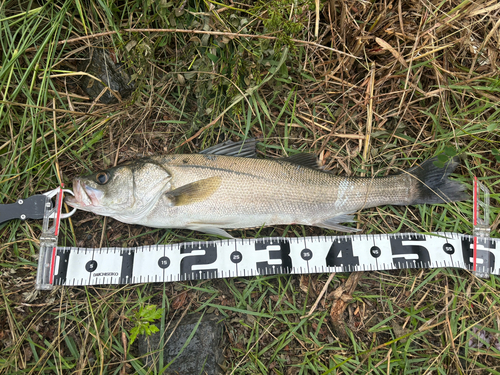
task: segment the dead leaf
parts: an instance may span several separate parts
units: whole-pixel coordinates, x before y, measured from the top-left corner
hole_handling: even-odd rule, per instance
[[[309,288],[309,275],[301,275],[300,280],[300,289],[305,293],[307,293]]]
[[[407,68],[408,66],[406,62],[399,52],[394,49],[391,45],[382,39],[377,37],[375,39],[377,43],[378,44],[383,48],[389,51],[403,66]]]
[[[172,303],[172,309],[176,310],[179,309],[185,305],[187,294],[188,293],[184,292],[176,296],[173,302]]]
[[[335,331],[339,337],[342,341],[347,341],[348,337],[347,333],[345,329],[345,323],[343,318],[343,314],[349,303],[352,299],[352,295],[361,277],[362,273],[360,272],[353,272],[349,277],[345,284],[338,287],[333,296],[338,298],[333,302],[332,307],[330,311],[330,315],[332,322],[333,327]]]

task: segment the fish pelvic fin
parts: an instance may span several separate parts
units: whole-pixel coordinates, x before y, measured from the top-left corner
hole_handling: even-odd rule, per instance
[[[353,233],[361,231],[361,229],[354,228],[341,225],[338,223],[347,222],[356,222],[353,214],[348,213],[346,214],[341,214],[333,217],[321,222],[313,224],[316,226],[324,228],[341,232],[346,232]]]
[[[443,165],[443,167],[436,166],[435,162],[438,161],[437,157],[429,159],[420,165],[410,169],[405,172],[414,177],[412,192],[413,190],[412,198],[408,204],[436,204],[467,200],[470,196],[465,192],[466,186],[459,182],[450,180],[447,177],[456,169],[459,164],[459,157],[455,156]]]
[[[210,178],[200,180],[180,187],[166,193],[165,194],[173,206],[178,206],[187,205],[203,201],[212,195],[221,186],[221,179],[218,175]]]

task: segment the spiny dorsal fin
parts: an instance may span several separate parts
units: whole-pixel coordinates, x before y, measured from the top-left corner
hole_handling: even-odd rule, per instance
[[[217,176],[201,180],[182,186],[169,192],[165,194],[167,198],[171,201],[174,206],[178,206],[191,204],[202,201],[206,199],[212,195],[219,187],[221,183],[221,178]]]
[[[229,156],[246,157],[251,158],[256,156],[256,146],[258,141],[254,138],[250,138],[243,141],[234,142],[230,140],[216,145],[208,148],[200,152],[201,154],[205,154],[220,155]]]
[[[288,162],[294,164],[306,167],[313,169],[320,169],[318,162],[317,156],[315,154],[307,153],[301,153],[290,156],[278,159],[279,160]]]

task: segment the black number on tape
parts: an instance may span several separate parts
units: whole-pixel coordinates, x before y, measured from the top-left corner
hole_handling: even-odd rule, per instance
[[[53,281],[54,285],[62,285],[66,283],[67,278],[68,264],[71,252],[70,250],[64,250],[58,249],[56,255],[59,259],[59,266],[57,270],[55,270],[54,280]]]
[[[443,248],[444,252],[450,255],[454,254],[455,250],[453,246],[454,245],[452,245],[448,243],[447,243],[443,245]]]
[[[230,254],[231,263],[232,262],[236,264],[240,263],[242,260],[242,256],[241,252],[237,251],[235,251]]]
[[[132,250],[125,250],[120,252],[120,256],[122,257],[122,265],[121,269],[120,278],[122,283],[127,283],[131,282],[132,275],[134,262],[134,258],[135,252]]]
[[[208,265],[214,263],[217,259],[217,246],[214,244],[206,244],[200,245],[196,244],[194,245],[188,244],[186,245],[182,245],[180,249],[180,254],[190,254],[195,251],[205,251],[205,254],[199,255],[191,255],[183,257],[180,264],[181,280],[192,280],[207,279],[215,277],[217,272],[215,268],[211,269],[195,270],[196,266],[201,265]]]
[[[301,251],[301,258],[306,261],[307,261],[311,260],[313,256],[313,252],[309,249],[306,248]]]
[[[170,263],[170,259],[168,257],[164,256],[158,260],[158,266],[163,269],[165,269],[169,267]]]
[[[93,260],[89,261],[88,261],[85,266],[86,271],[90,272],[94,272],[97,268],[97,261]]]
[[[356,266],[360,265],[358,256],[354,256],[353,252],[352,241],[348,240],[338,239],[339,240],[334,240],[332,244],[326,257],[326,265],[329,267],[338,267],[347,268],[347,270],[354,270]]]
[[[426,240],[424,236],[417,235],[413,236],[409,235],[408,238],[399,237],[390,239],[392,255],[393,255],[393,263],[400,268],[415,268],[413,267],[422,268],[429,267],[430,263],[430,259],[429,252],[426,247],[422,246],[419,242],[425,242]],[[410,242],[418,242],[415,244]],[[397,256],[401,254],[401,258]],[[414,258],[416,254],[417,259]],[[403,244],[404,241],[407,244]]]
[[[495,270],[495,256],[489,249],[493,250],[496,249],[496,242],[489,239],[485,239],[478,237],[477,240],[477,247],[476,262],[477,270],[486,271],[481,269],[482,264],[488,264],[488,266],[491,270]],[[462,251],[465,265],[471,269],[473,269],[473,259],[474,255],[473,244],[473,238],[462,238]]]
[[[277,262],[271,265],[269,261],[256,262],[257,268],[260,274],[290,273],[292,266],[292,261],[290,255],[290,245],[288,241],[284,240],[275,241],[269,240],[264,240],[255,242],[255,250],[259,251],[264,250],[268,250],[269,260],[281,261],[281,265]]]
[[[372,246],[370,249],[370,253],[372,257],[376,258],[380,257],[381,253],[381,249],[377,246]]]

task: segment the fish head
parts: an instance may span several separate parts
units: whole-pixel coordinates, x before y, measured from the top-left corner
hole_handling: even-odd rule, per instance
[[[105,216],[110,216],[127,223],[135,223],[151,211],[162,194],[170,189],[171,175],[162,165],[146,158],[130,162],[108,169],[75,178],[73,182],[73,191],[75,196],[66,199],[67,204],[78,209]]]

